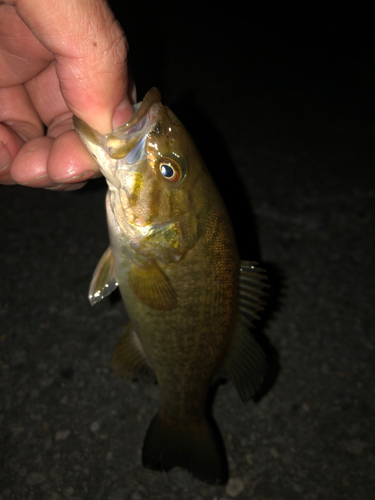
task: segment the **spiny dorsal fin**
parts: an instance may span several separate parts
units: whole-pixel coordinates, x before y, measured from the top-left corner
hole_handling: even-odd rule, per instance
[[[239,307],[243,321],[248,327],[252,327],[252,319],[259,319],[258,312],[264,308],[265,303],[261,298],[267,294],[262,290],[268,286],[264,281],[266,277],[265,271],[259,267],[256,262],[245,261],[241,261],[240,266],[239,291]]]
[[[132,263],[129,273],[129,283],[132,290],[139,299],[148,306],[154,309],[168,311],[177,307],[177,297],[175,292],[169,281],[168,277],[161,271],[155,262],[150,260],[143,264],[138,264]]]
[[[254,394],[262,382],[266,369],[266,365],[265,356],[261,348],[243,323],[241,316],[239,316],[237,321],[234,339],[231,350],[224,365],[241,398],[244,402],[248,401]]]
[[[154,371],[146,355],[142,345],[135,331],[129,322],[124,333],[113,352],[112,359],[112,367],[116,374],[116,375],[130,381],[140,373],[142,373],[148,376]]]
[[[265,303],[262,299],[266,294],[262,289],[268,286],[264,281],[266,278],[265,272],[258,266],[256,262],[241,261],[240,268],[239,291],[239,312],[232,347],[225,363],[225,367],[241,398],[245,402],[251,398],[259,387],[263,379],[266,369],[266,365],[265,356],[261,348],[247,329],[252,326],[252,320],[260,318],[257,313],[264,308]]]
[[[101,258],[94,272],[89,291],[89,298],[91,305],[94,305],[105,297],[109,295],[116,289],[118,285],[115,273],[115,267],[112,252],[109,246]]]

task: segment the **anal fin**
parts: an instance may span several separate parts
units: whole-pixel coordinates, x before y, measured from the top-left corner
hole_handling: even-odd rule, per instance
[[[112,354],[112,368],[118,376],[128,380],[135,378],[139,374],[147,375],[147,377],[153,374],[153,369],[146,355],[142,345],[135,331],[129,322],[126,328],[125,332],[120,339]]]

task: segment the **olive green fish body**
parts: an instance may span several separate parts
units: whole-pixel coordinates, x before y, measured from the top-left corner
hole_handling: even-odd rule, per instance
[[[217,209],[218,202],[211,208],[203,208],[205,215],[199,223],[200,229],[205,238],[200,237],[195,245],[177,265],[158,262],[158,266],[168,280],[176,295],[177,306],[170,310],[156,310],[146,304],[136,296],[129,282],[129,278],[132,261],[126,257],[121,258],[121,246],[116,234],[111,233],[111,245],[115,259],[119,286],[134,329],[139,337],[158,380],[161,396],[161,412],[167,414],[172,419],[188,420],[193,416],[203,416],[207,390],[213,377],[223,365],[235,328],[239,262],[231,228],[226,213]],[[118,250],[120,258],[115,258]]]
[[[261,382],[265,368],[264,357],[259,347],[247,330],[262,305],[261,299],[264,275],[254,263],[240,262],[230,221],[224,204],[191,138],[176,116],[160,102],[160,94],[153,88],[135,109],[136,113],[130,121],[104,137],[76,118],[75,125],[81,138],[100,166],[109,186],[106,203],[110,245],[95,270],[89,293],[90,302],[94,304],[119,286],[131,322],[114,351],[112,363],[117,374],[131,380],[140,372],[152,371],[156,376],[160,391],[160,408],[148,431],[143,448],[143,463],[148,467],[165,470],[179,464],[202,480],[213,483],[227,481],[227,465],[223,453],[223,445],[214,428],[207,420],[205,410],[207,395],[212,379],[224,366],[244,401],[250,398]]]

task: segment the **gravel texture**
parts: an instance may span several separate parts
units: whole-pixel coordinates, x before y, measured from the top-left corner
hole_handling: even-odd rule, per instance
[[[259,396],[244,406],[231,383],[219,384],[212,408],[226,446],[231,476],[227,486],[204,485],[179,468],[163,473],[146,470],[141,466],[141,448],[147,427],[158,406],[158,386],[141,381],[126,383],[112,373],[109,358],[128,318],[118,294],[91,308],[86,297],[91,275],[108,242],[104,208],[105,184],[101,178],[77,192],[61,193],[15,186],[0,186],[0,283],[0,500],[207,500],[250,499],[257,500],[371,500],[375,492],[374,283],[375,213],[373,90],[375,69],[370,65],[373,42],[365,16],[356,24],[349,11],[340,19],[315,14],[313,28],[307,26],[304,12],[289,14],[270,4],[271,11],[253,11],[253,19],[243,19],[240,12],[189,11],[183,18],[168,8],[161,15],[155,2],[145,16],[132,5],[127,18],[118,6],[117,14],[126,28],[131,48],[131,62],[141,97],[154,84],[160,88],[164,102],[174,110],[194,136],[231,212],[243,257],[259,260],[268,273],[271,286],[269,304],[255,332],[269,359],[269,373]]]

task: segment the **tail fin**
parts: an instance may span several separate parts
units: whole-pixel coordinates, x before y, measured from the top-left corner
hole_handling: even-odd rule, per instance
[[[147,433],[144,444],[142,457],[143,465],[148,468],[167,471],[175,466],[179,466],[186,469],[198,479],[211,484],[225,484],[228,479],[228,467],[224,445],[219,432],[214,423],[203,419],[201,424],[193,428],[170,426],[157,414],[152,421]]]

